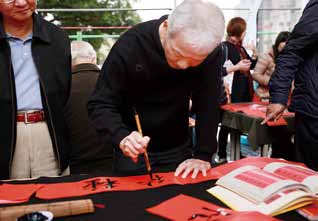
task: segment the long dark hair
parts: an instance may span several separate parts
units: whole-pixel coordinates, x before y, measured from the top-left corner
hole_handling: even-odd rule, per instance
[[[274,60],[275,62],[279,54],[278,47],[280,43],[285,42],[286,42],[290,34],[290,32],[288,31],[284,31],[280,32],[276,38],[275,43],[272,47],[273,48],[274,56]]]

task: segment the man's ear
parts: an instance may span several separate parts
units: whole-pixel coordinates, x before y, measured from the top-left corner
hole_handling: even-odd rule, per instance
[[[169,24],[168,22],[168,19],[167,19],[163,21],[162,26],[165,30],[167,33]]]
[[[165,20],[161,23],[159,30],[160,32],[160,36],[161,38],[163,37],[165,38],[168,32],[168,21],[167,19]],[[163,40],[162,38],[161,40]]]
[[[166,28],[168,28],[168,20],[166,19],[163,23],[163,27]]]

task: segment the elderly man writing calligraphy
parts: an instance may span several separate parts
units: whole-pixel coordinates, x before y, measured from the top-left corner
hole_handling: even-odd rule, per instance
[[[185,0],[168,17],[164,16],[159,19],[141,23],[128,31],[116,42],[103,66],[96,88],[88,104],[91,119],[99,132],[102,136],[111,135],[115,152],[114,157],[114,170],[134,173],[146,168],[142,155],[147,149],[152,166],[169,165],[175,165],[175,175],[185,177],[190,174],[194,178],[201,172],[204,176],[211,167],[210,163],[212,154],[216,151],[216,134],[218,122],[218,111],[221,82],[221,51],[218,47],[224,32],[224,17],[220,9],[213,4],[203,0]],[[188,125],[189,101],[190,96],[193,103],[193,108],[197,116],[196,121],[197,147],[192,151]],[[138,112],[144,136],[137,132],[136,124],[134,120],[134,109]]]

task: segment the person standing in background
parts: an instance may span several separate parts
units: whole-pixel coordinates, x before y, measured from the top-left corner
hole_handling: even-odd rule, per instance
[[[225,50],[222,51],[227,51],[227,57],[223,60],[225,60],[223,71],[223,77],[229,74],[233,74],[233,78],[231,88],[231,93],[230,97],[231,103],[242,102],[251,102],[254,94],[253,87],[253,80],[251,75],[250,70],[254,68],[257,61],[257,52],[255,46],[253,49],[253,54],[251,58],[242,44],[242,43],[246,34],[246,22],[243,18],[239,17],[235,17],[230,20],[227,26],[227,40],[222,43]],[[223,126],[221,126],[218,137],[218,149],[219,163],[222,163],[226,161],[226,148],[228,139],[229,129]]]
[[[273,73],[275,69],[275,66],[278,56],[285,46],[290,33],[291,32],[285,31],[281,32],[280,32],[276,38],[275,42],[271,49],[266,53],[264,55],[260,56],[257,62],[252,76],[254,80],[258,83],[258,86],[255,92],[258,97],[263,101],[269,101],[270,96],[269,93],[268,85],[270,78]]]
[[[291,33],[285,47],[277,59],[275,70],[269,82],[270,104],[267,109],[267,116],[262,123],[265,123],[270,120],[276,120],[281,117],[287,105],[292,83],[294,79],[294,88],[289,109],[291,112],[295,112],[295,147],[296,151],[295,156],[297,161],[305,163],[310,168],[314,170],[318,170],[318,89],[318,0],[311,0],[306,6],[300,19]]]
[[[275,69],[275,65],[279,55],[285,46],[290,33],[288,31],[284,31],[279,33],[275,41],[275,43],[270,50],[259,58],[254,70],[252,77],[259,85],[255,92],[259,98],[263,101],[268,101],[270,97],[269,95],[268,84],[271,77]],[[272,151],[271,157],[277,158],[281,158],[292,161],[295,161],[294,150],[294,145],[291,140],[292,132],[288,130],[287,126],[276,126],[271,129],[273,140],[271,147]]]
[[[90,43],[83,41],[71,41],[72,67],[72,86],[70,98],[66,106],[65,111],[66,122],[69,128],[71,149],[70,168],[71,174],[83,174],[104,172],[112,169],[112,146],[109,138],[102,137],[98,135],[88,117],[86,105],[89,97],[92,93],[100,73],[100,69],[96,64],[96,52]]]
[[[0,0],[0,73],[1,77],[0,88],[0,179],[26,178],[44,176],[55,176],[69,173],[68,167],[69,163],[69,148],[67,128],[66,128],[63,109],[68,99],[71,85],[71,59],[69,39],[65,33],[54,25],[46,21],[34,12],[36,8],[36,0]]]

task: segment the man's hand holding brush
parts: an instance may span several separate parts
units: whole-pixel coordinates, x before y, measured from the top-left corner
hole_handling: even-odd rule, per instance
[[[139,132],[135,131],[134,131],[131,133],[121,141],[119,146],[125,156],[130,157],[136,164],[138,160],[138,155],[141,154],[145,153],[146,150],[148,146],[149,140],[150,142],[150,137],[146,136],[142,136]]]

